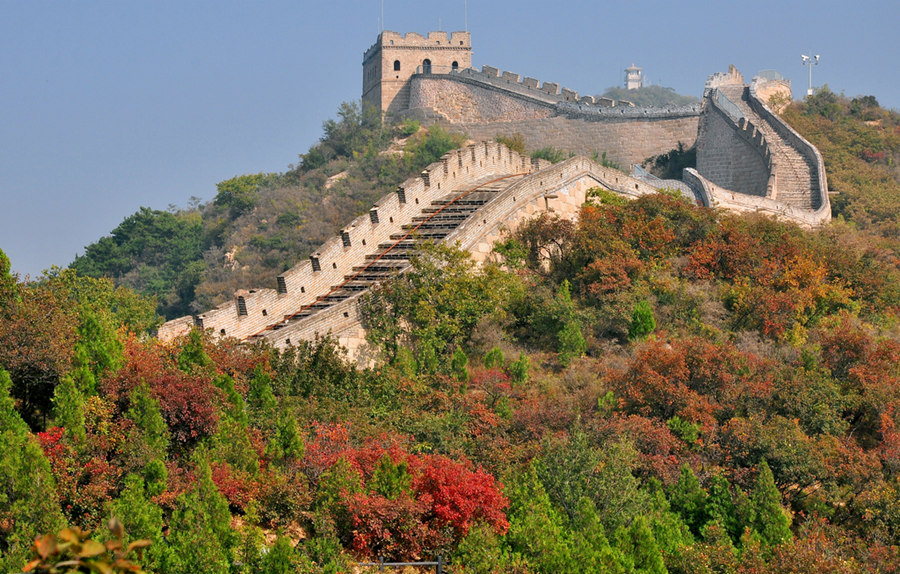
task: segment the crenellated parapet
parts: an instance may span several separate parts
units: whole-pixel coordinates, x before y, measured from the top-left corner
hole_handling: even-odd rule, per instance
[[[246,339],[282,323],[300,310],[321,305],[320,300],[344,282],[377,246],[388,242],[430,204],[457,188],[495,175],[522,174],[529,173],[535,168],[531,159],[493,141],[486,141],[447,153],[437,162],[430,165],[418,176],[405,181],[397,190],[374,203],[367,213],[356,218],[341,230],[339,234],[323,244],[305,259],[278,277],[274,287],[237,291],[231,300],[194,318],[183,317],[166,323],[160,328],[158,336],[165,341],[189,330],[192,325],[211,330],[217,335]]]
[[[711,76],[705,93],[697,143],[697,170],[684,172],[685,181],[693,182],[709,206],[746,211],[761,211],[808,226],[818,226],[830,220],[830,210],[823,162],[818,150],[791,128],[761,100],[759,93],[780,102],[789,92],[789,85],[777,74],[755,78],[749,86],[743,84],[740,75],[732,65],[728,73]]]

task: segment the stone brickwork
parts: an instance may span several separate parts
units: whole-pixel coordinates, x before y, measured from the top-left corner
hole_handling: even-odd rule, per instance
[[[446,74],[455,69],[465,69],[471,66],[471,41],[469,32],[429,32],[427,37],[416,33],[401,34],[383,30],[374,44],[363,55],[363,79],[362,100],[364,106],[373,106],[387,114],[396,113],[409,108],[409,78],[418,73]]]
[[[707,105],[705,112],[701,117],[697,149],[697,170],[718,186],[747,195],[763,197],[771,196],[769,181],[772,172],[770,155],[767,144],[761,132],[742,114],[738,118],[728,113],[728,106],[733,106],[736,114],[740,110],[719,91],[713,91],[706,99]]]
[[[348,224],[339,235],[322,245],[305,260],[278,277],[276,286],[237,292],[233,299],[192,319],[184,317],[168,322],[161,327],[158,334],[160,339],[167,340],[186,332],[192,322],[219,335],[247,339],[282,324],[302,310],[315,311],[321,299],[334,291],[358,267],[364,264],[368,255],[380,245],[386,243],[427,206],[453,190],[494,176],[529,173],[535,168],[530,158],[522,156],[495,142],[485,142],[450,152],[424,170],[421,176],[407,180],[395,192],[380,199],[368,212]]]
[[[529,151],[549,146],[585,155],[607,153],[607,158],[624,166],[643,162],[650,157],[668,152],[681,142],[687,149],[693,146],[697,137],[700,106],[657,108],[639,108],[615,105],[613,101],[579,97],[578,93],[564,88],[559,91],[558,84],[520,77],[485,65],[481,71],[467,70],[442,76],[413,76],[410,81],[410,108],[402,115],[431,124],[438,124],[452,131],[463,133],[476,140],[521,134]]]
[[[513,230],[521,223],[543,211],[550,211],[568,218],[575,218],[590,188],[599,186],[631,198],[657,192],[655,187],[612,168],[605,167],[585,157],[576,157],[552,166],[546,162],[539,164],[540,170],[517,181],[505,189],[494,199],[477,211],[445,238],[445,242],[459,244],[461,248],[470,251],[477,262],[491,259],[494,242]],[[372,360],[375,351],[368,346],[358,310],[360,293],[300,321],[293,322],[278,330],[266,330],[250,340],[268,339],[274,346],[281,348],[301,340],[311,340],[318,336],[330,335],[348,350],[351,357],[364,364]]]
[[[747,210],[760,209],[760,204],[754,197],[765,198],[780,205],[798,209],[820,223],[830,219],[830,208],[823,161],[817,149],[804,139],[761,101],[759,93],[784,94],[785,81],[776,79],[769,90],[766,85],[770,81],[764,78],[755,78],[749,87],[736,82],[740,76],[733,67],[728,75],[711,76],[704,98],[704,109],[700,122],[697,150],[697,171],[712,188],[736,194],[732,199],[719,201],[718,205],[735,208],[742,198],[747,200]],[[793,218],[794,210],[780,210],[767,205],[765,211],[780,211],[782,217]],[[809,224],[808,216],[797,219],[800,224]]]

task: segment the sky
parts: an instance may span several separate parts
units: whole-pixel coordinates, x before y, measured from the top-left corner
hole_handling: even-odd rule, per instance
[[[748,80],[761,70],[775,69],[791,79],[797,99],[806,93],[809,71],[801,63],[800,54],[821,54],[821,61],[813,70],[813,83],[850,96],[873,94],[882,105],[900,110],[899,35],[900,1],[855,2],[768,0],[749,2],[718,1],[540,2],[529,0],[273,0],[269,1],[119,0],[0,0],[0,248],[10,257],[14,272],[35,277],[53,265],[64,266],[142,206],[158,209],[187,206],[193,197],[209,202],[215,195],[216,183],[240,174],[285,171],[322,136],[321,122],[334,116],[341,102],[360,99],[362,56],[382,28],[398,32],[471,31],[474,66],[489,65],[559,84],[589,95],[623,83],[624,68],[635,62],[651,82],[700,97],[707,76],[735,64]]]

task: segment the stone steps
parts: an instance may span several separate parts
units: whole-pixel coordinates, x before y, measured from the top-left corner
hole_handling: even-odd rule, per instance
[[[736,104],[750,122],[758,128],[765,138],[770,150],[776,178],[776,193],[774,199],[789,205],[805,209],[814,209],[813,200],[817,195],[818,183],[813,176],[813,168],[799,152],[781,137],[774,127],[755,112],[747,100],[746,88],[742,86],[722,86],[721,89],[726,97]]]
[[[499,193],[523,177],[519,176],[488,184],[475,191],[468,189],[457,189],[423,207],[419,215],[414,216],[410,223],[399,226],[400,231],[389,236],[390,242],[380,243],[374,252],[365,255],[363,264],[352,266],[354,273],[345,275],[343,284],[331,286],[331,292],[321,296],[313,303],[308,305],[272,328],[277,329],[306,318],[322,310],[327,309],[352,297],[393,276],[409,265],[411,254],[426,241],[440,241],[471,217],[473,213],[496,197]]]

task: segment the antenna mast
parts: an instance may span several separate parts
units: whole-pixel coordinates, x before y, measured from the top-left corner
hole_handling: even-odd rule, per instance
[[[384,0],[381,0],[381,30],[383,33],[384,29]]]
[[[464,0],[464,13],[465,31],[468,32],[468,28],[467,5],[467,0]]]

